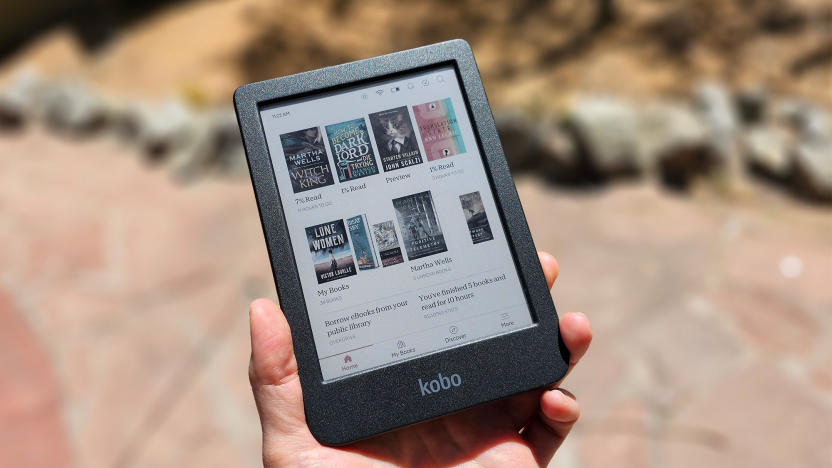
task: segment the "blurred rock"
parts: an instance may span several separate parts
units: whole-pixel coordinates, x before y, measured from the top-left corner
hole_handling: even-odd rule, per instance
[[[172,99],[157,108],[139,107],[135,110],[136,114],[130,118],[130,125],[135,125],[137,130],[136,139],[137,143],[147,157],[154,161],[163,159],[177,152],[188,144],[188,139],[192,137],[191,133],[195,128],[192,122],[193,116],[189,109],[181,100]]]
[[[495,118],[495,122],[503,148],[505,156],[511,168],[517,170],[528,169],[536,166],[539,159],[542,144],[540,136],[534,129],[536,125],[526,114],[516,110],[499,113]]]
[[[794,151],[794,179],[797,191],[811,198],[821,201],[832,201],[832,139],[823,139],[817,138],[801,142]]]
[[[812,106],[807,106],[800,109],[796,117],[796,122],[801,133],[804,138],[813,139],[825,139],[832,138],[832,120],[829,115],[817,108]]]
[[[248,166],[240,132],[235,112],[231,109],[228,110],[216,111],[211,118],[214,137],[216,167],[222,172],[233,176],[248,175]]]
[[[737,127],[738,120],[729,93],[726,88],[719,84],[711,81],[700,86],[695,93],[695,101],[707,124],[711,126],[713,130],[721,134],[728,134],[734,131]]]
[[[111,126],[113,133],[117,138],[126,143],[135,143],[139,136],[145,119],[150,117],[151,112],[148,106],[142,103],[138,103],[123,99],[114,98],[109,100],[107,104],[108,112],[110,116]]]
[[[570,137],[557,122],[552,121],[536,122],[520,111],[510,111],[497,115],[496,123],[505,154],[510,166],[514,170],[538,170],[546,177],[558,182],[571,183],[581,182],[584,177],[579,171],[579,164],[574,143]]]
[[[38,75],[34,72],[30,70],[24,70],[15,77],[10,85],[0,91],[0,129],[7,128],[21,128],[32,116],[36,98],[39,89],[41,85],[41,81]]]
[[[203,115],[195,115],[191,120],[187,131],[188,137],[179,145],[174,148],[168,158],[170,167],[178,180],[186,182],[193,180],[199,173],[204,172],[213,152],[212,143],[212,136],[209,119]]]
[[[745,125],[759,124],[765,119],[767,109],[768,93],[764,86],[753,86],[741,90],[737,93],[735,98],[738,116]]]
[[[611,176],[621,174],[639,174],[644,172],[645,162],[640,160],[637,148],[638,114],[633,108],[622,102],[608,98],[588,98],[584,97],[575,101],[567,115],[567,127],[575,138],[579,149],[584,154],[591,169],[602,176]]]
[[[102,129],[108,121],[108,114],[103,101],[99,96],[86,86],[78,82],[60,81],[45,86],[39,104],[40,112],[46,124],[57,130],[62,131],[74,136],[85,136]]]
[[[805,138],[825,138],[832,137],[832,119],[823,111],[813,106],[799,100],[789,99],[784,99],[777,102],[773,114],[773,118],[778,122],[784,123],[792,127],[793,130]]]
[[[676,154],[687,151],[692,148],[705,151],[707,146],[708,132],[702,122],[693,111],[683,104],[670,102],[651,104],[639,112],[637,148],[640,160],[650,164],[666,159],[672,159]]]
[[[568,127],[572,132],[579,147],[587,159],[589,167],[603,178],[619,175],[638,175],[658,171],[666,184],[684,188],[694,177],[708,172],[714,163],[710,131],[699,115],[683,103],[673,102],[644,104],[640,108],[622,101],[597,98],[585,98],[576,102],[568,116]],[[733,120],[728,123],[733,129]]]
[[[785,180],[789,177],[792,167],[791,148],[793,144],[793,139],[790,134],[780,127],[771,125],[751,127],[744,135],[744,144],[746,161],[751,169],[768,177],[780,180]]]
[[[593,182],[589,173],[580,160],[575,142],[569,133],[559,125],[554,123],[548,124],[544,123],[541,138],[541,147],[539,157],[540,169],[544,176],[555,182],[570,184],[579,184]]]
[[[744,169],[738,137],[738,116],[729,93],[725,87],[718,83],[708,82],[699,86],[694,93],[695,104],[708,130],[709,140],[709,145],[717,171],[714,179],[721,182],[721,187],[731,193],[738,193],[744,191],[746,185],[744,181]]]
[[[646,168],[658,170],[663,182],[671,186],[681,188],[686,187],[694,178],[707,172],[713,164],[712,155],[708,142],[708,132],[703,123],[689,107],[682,103],[669,102],[649,104],[639,112],[637,142],[638,158]]]
[[[9,92],[5,91],[0,92],[0,129],[21,128],[26,120],[24,104],[19,96]]]
[[[239,175],[247,172],[247,165],[238,126],[234,112],[230,110],[217,110],[211,112],[195,115],[192,120],[188,134],[188,139],[171,157],[170,163],[176,177],[184,181],[191,181],[201,173],[213,169],[225,174],[234,175]]]

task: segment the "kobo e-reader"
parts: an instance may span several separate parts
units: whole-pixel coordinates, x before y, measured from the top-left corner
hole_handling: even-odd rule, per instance
[[[242,86],[233,94],[280,303],[292,330],[308,425],[320,443],[340,445],[518,393],[553,384],[565,375],[569,358],[560,338],[557,316],[501,145],[470,46],[465,41],[456,40]]]

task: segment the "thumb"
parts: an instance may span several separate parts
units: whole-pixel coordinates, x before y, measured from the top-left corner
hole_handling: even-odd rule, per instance
[[[299,444],[316,443],[309,431],[305,419],[301,387],[297,371],[297,363],[293,350],[289,326],[282,312],[274,302],[264,299],[258,299],[251,303],[249,310],[252,353],[249,368],[249,376],[263,431],[264,451],[281,447],[297,449]]]

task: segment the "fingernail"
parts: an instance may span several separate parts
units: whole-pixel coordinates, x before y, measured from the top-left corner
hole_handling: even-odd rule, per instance
[[[558,388],[556,389],[562,396],[563,397],[567,397],[571,399],[572,400],[576,400],[576,398],[574,394],[573,394],[569,391],[562,388]]]
[[[561,400],[564,398],[564,394],[557,388],[549,390],[551,393],[555,394],[555,398],[559,400]]]

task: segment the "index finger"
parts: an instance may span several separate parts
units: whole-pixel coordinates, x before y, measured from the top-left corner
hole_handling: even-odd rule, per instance
[[[540,251],[538,254],[541,265],[548,287],[551,289],[559,273],[559,266],[557,261],[554,256],[553,256],[547,252]]]

